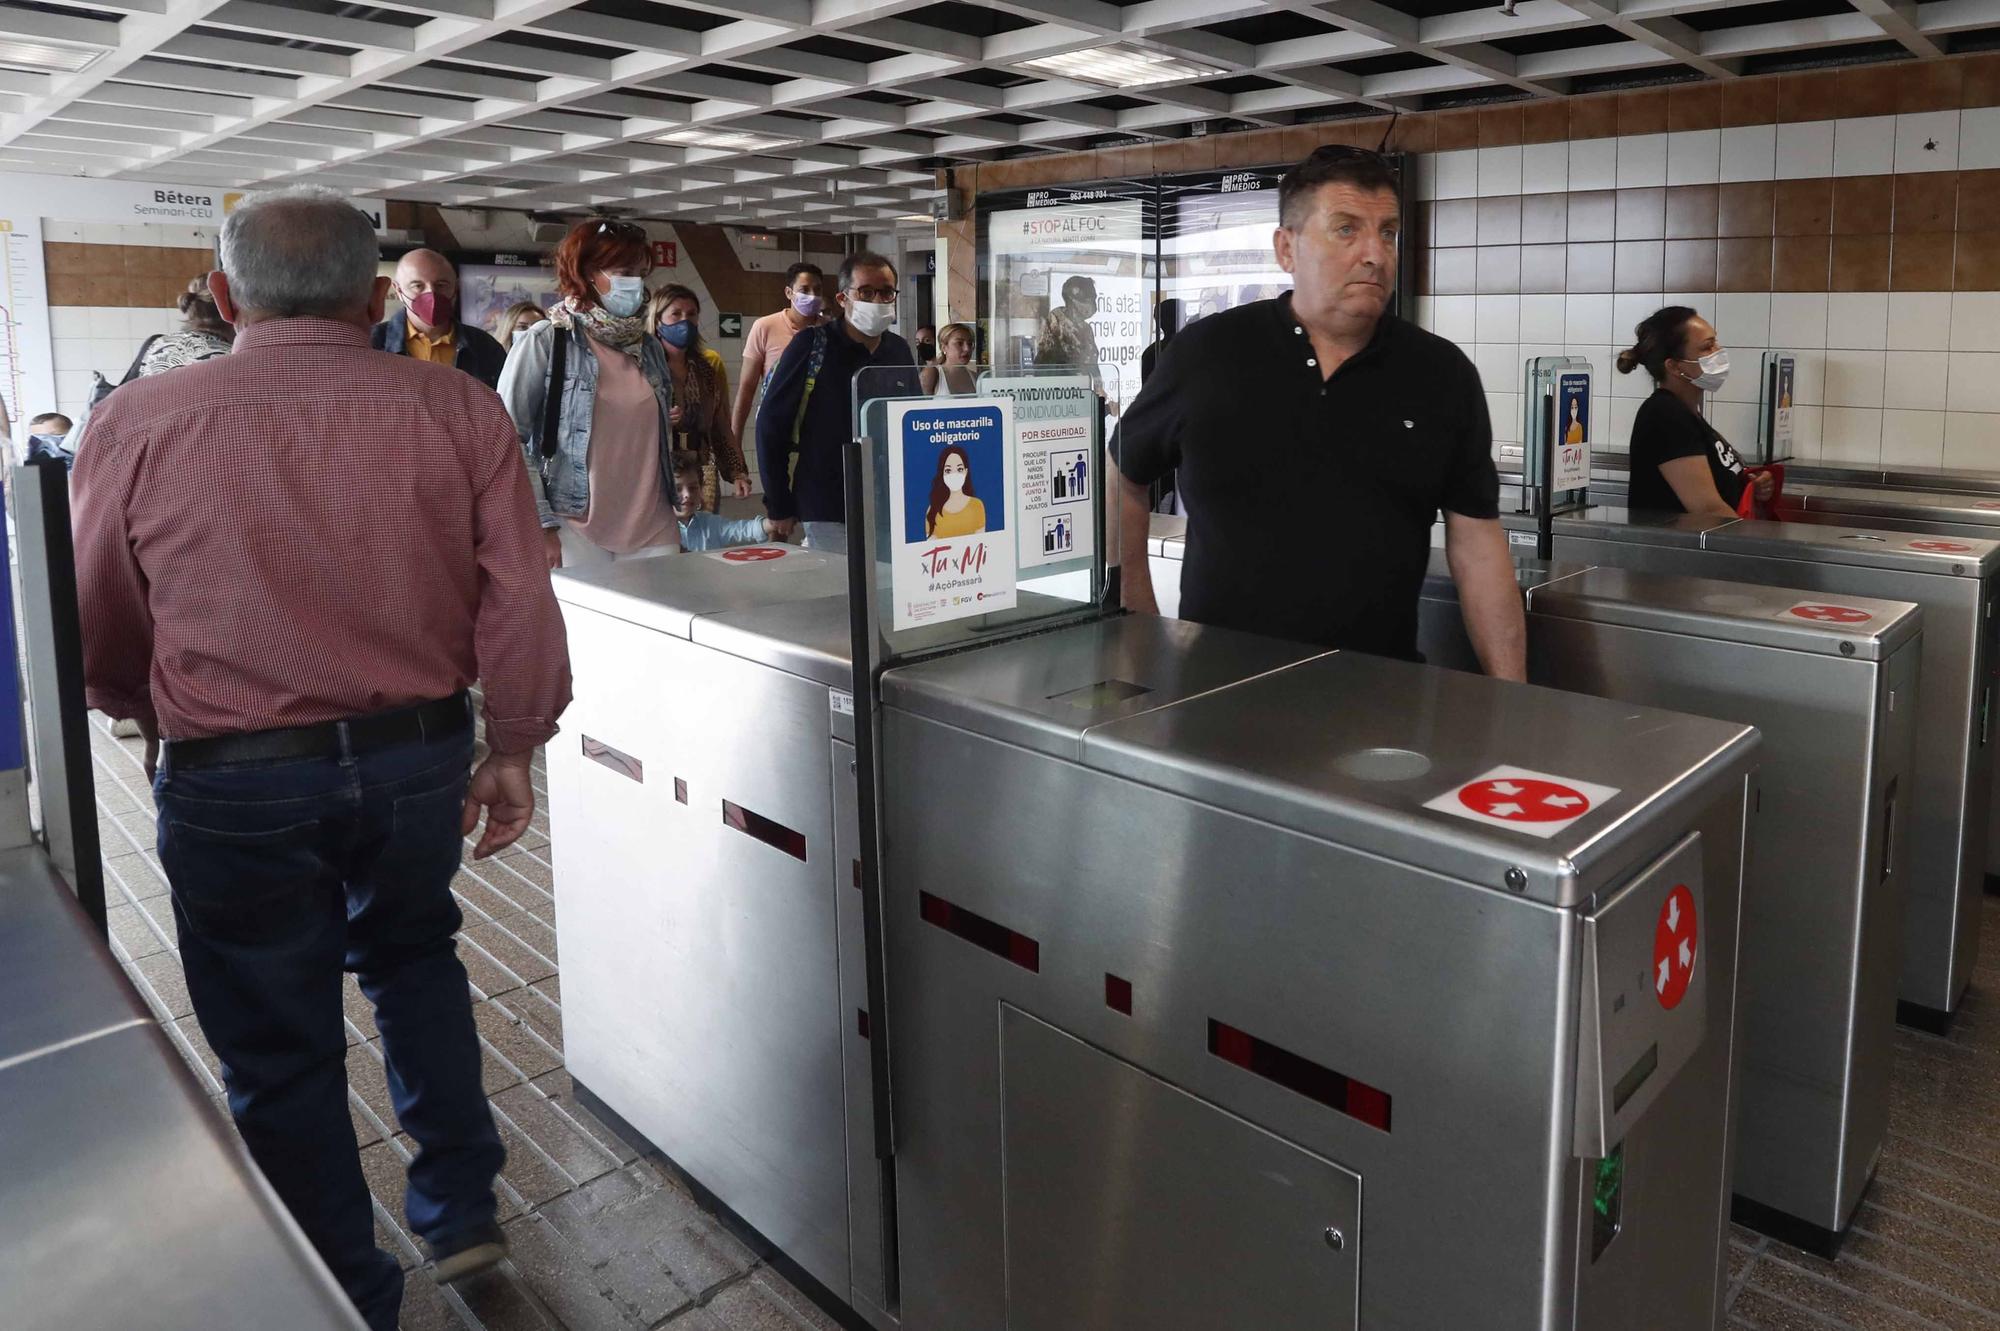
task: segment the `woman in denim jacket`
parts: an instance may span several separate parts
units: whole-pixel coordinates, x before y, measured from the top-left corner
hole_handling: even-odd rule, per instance
[[[587,565],[680,548],[672,494],[670,376],[660,341],[650,333],[645,282],[653,264],[650,240],[636,224],[600,218],[577,224],[557,248],[554,264],[563,299],[543,322],[517,335],[497,386],[522,441],[548,546],[550,567]],[[552,371],[559,358],[563,375],[550,438]]]

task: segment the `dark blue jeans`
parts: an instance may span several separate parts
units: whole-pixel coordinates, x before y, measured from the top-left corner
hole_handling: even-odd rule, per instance
[[[449,887],[461,861],[460,821],[472,754],[470,730],[457,736],[342,757],[173,770],[169,746],[155,781],[160,856],[172,890],[182,960],[196,1017],[223,1067],[232,1114],[253,1157],[372,1329],[395,1329],[404,1278],[397,1260],[375,1246],[370,1199],[348,1110],[341,973],[350,969],[374,1006],[397,1116],[418,1147],[408,1172],[406,1214],[414,1231],[435,1245],[494,1219],[493,1183],[505,1155],[483,1089],[467,977],[453,941],[462,919]]]

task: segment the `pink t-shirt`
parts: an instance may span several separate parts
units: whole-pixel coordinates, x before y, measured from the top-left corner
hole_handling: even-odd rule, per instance
[[[789,343],[802,329],[795,324],[789,312],[783,310],[761,317],[753,322],[744,346],[744,359],[746,363],[762,355],[760,376],[767,376],[774,369]]]
[[[587,464],[591,497],[588,515],[581,521],[570,520],[573,533],[616,555],[657,547],[678,548],[678,526],[663,484],[660,457],[660,411],[654,391],[634,358],[588,338],[599,367]]]

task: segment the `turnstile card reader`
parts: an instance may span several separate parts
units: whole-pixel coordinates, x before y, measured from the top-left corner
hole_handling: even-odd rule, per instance
[[[886,786],[884,920],[889,962],[904,1323],[915,1331],[1048,1331],[1145,1325],[1148,1331],[1577,1328],[1710,1331],[1724,1291],[1738,898],[1755,733],[1751,729],[1339,652],[1272,671],[1270,649],[1239,635],[1147,617],[1061,631],[885,673],[882,688]],[[1098,691],[1130,662],[1177,654],[1176,678],[1214,685],[1153,706]]]
[[[1796,590],[1599,568],[1522,570],[1528,620],[1530,677],[1535,683],[1758,726],[1763,735],[1761,798],[1745,891],[1738,1078],[1740,1111],[1735,1187],[1741,1220],[1822,1252],[1836,1246],[1860,1199],[1886,1135],[1897,976],[1923,612],[1911,603],[1850,596],[1804,597]],[[1420,648],[1436,664],[1477,671],[1443,558],[1434,556],[1420,618]]]

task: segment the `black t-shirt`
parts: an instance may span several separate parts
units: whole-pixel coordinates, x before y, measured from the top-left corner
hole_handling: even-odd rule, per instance
[[[1125,415],[1114,443],[1126,478],[1147,485],[1174,470],[1188,519],[1180,614],[1190,620],[1300,641],[1415,660],[1417,607],[1439,509],[1485,520],[1498,516],[1498,486],[1486,399],[1476,370],[1456,345],[1392,316],[1384,316],[1370,344],[1323,380],[1310,339],[1294,318],[1289,295],[1232,309],[1192,324],[1161,348],[1155,370]]]
[[[1658,389],[1642,403],[1634,418],[1630,446],[1628,506],[1635,510],[1682,512],[1687,511],[1660,468],[1664,463],[1686,457],[1704,457],[1721,499],[1733,508],[1738,504],[1748,481],[1742,462],[1732,447],[1706,419],[1665,389]]]

